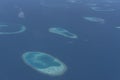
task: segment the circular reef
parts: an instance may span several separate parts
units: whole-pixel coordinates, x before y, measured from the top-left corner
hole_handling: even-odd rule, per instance
[[[65,37],[72,38],[78,38],[78,36],[76,34],[72,33],[69,31],[63,28],[59,27],[51,27],[53,28],[49,28],[49,32],[57,34]]]
[[[24,32],[26,29],[27,28],[23,25],[17,24],[6,24],[0,23],[0,35],[8,34],[6,35],[11,34],[16,34]]]
[[[23,54],[22,58],[23,60],[26,64],[39,72],[52,76],[58,76],[64,74],[64,73],[67,69],[66,65],[63,63],[58,59],[48,54],[41,52],[27,52]]]

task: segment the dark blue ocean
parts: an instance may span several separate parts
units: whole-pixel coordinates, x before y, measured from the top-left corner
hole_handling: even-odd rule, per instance
[[[26,29],[27,30],[23,32],[18,34],[12,34],[8,35],[0,34],[0,80],[120,80],[120,24],[120,1],[118,0],[63,0],[0,0],[0,23],[20,24],[25,25]],[[63,62],[67,66],[67,70],[63,75],[54,77],[36,71],[29,66],[24,63],[22,59],[22,55],[27,51],[31,51],[44,52],[57,58]],[[73,39],[69,38],[56,34],[50,33],[47,29],[57,26],[65,29],[71,31],[69,32],[75,33],[78,37],[77,39]],[[85,16],[89,16],[98,17],[104,19],[105,23],[94,22],[83,19],[83,17],[87,17]],[[102,7],[102,10],[105,9],[104,11],[100,11],[92,10],[91,7],[97,7]],[[20,11],[24,12],[24,16],[22,17],[18,16],[18,15]],[[109,9],[115,9],[112,11],[106,11]],[[1,28],[0,31],[1,33]]]

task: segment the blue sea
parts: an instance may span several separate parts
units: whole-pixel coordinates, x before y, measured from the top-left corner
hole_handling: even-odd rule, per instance
[[[16,34],[0,34],[0,80],[120,80],[120,0],[0,0],[0,24],[20,24],[26,27],[26,31]],[[37,71],[25,64],[22,58],[23,54],[28,51],[43,52],[47,53],[57,58],[61,61],[67,66],[67,70],[63,75],[57,76],[50,76]],[[51,33],[47,30],[52,27],[60,27],[69,31],[75,34],[79,37],[75,39],[66,37],[58,34]],[[91,20],[84,19],[84,17],[90,17]],[[0,32],[3,32],[1,28],[0,26]],[[5,31],[9,31],[10,27],[9,28]]]

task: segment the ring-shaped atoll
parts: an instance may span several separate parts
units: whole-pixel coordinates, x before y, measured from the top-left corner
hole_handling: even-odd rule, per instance
[[[50,29],[49,27],[49,32],[57,34],[68,38],[78,38],[78,36],[76,34],[72,33],[69,31],[63,28],[59,27],[51,27]]]
[[[26,29],[27,28],[23,25],[19,24],[10,24],[0,23],[0,35],[5,35],[6,34],[7,35],[12,34],[16,34],[24,32]]]
[[[23,54],[22,58],[23,60],[26,64],[39,72],[52,76],[58,76],[64,74],[64,73],[67,69],[66,65],[58,59],[46,53],[40,52],[27,52]]]

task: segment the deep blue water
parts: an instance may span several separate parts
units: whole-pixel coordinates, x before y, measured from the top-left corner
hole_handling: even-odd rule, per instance
[[[22,33],[18,34],[10,35],[0,35],[0,80],[118,80],[120,79],[119,74],[120,76],[120,57],[119,59],[120,53],[120,29],[115,28],[116,26],[120,26],[120,11],[119,7],[120,1],[116,3],[117,0],[111,3],[110,4],[107,0],[97,1],[98,0],[93,1],[85,0],[87,1],[82,0],[80,3],[79,0],[78,0],[74,3],[68,2],[64,0],[51,0],[53,1],[47,0],[1,0],[0,3],[0,22],[10,23],[17,24],[22,24],[26,26],[26,31]],[[38,51],[45,52],[51,55],[56,57],[66,64],[68,68],[68,69],[65,74],[61,76],[53,77],[40,73],[36,71],[24,63],[21,57],[24,53],[28,51]],[[48,32],[49,27],[59,26],[66,29],[78,35],[78,39],[72,39]],[[104,4],[108,4],[113,8],[117,10],[110,12],[102,12],[94,11],[89,8],[91,7],[86,5],[89,3],[96,3],[102,6]],[[81,18],[85,16],[93,16],[100,17],[105,19],[105,23],[103,24],[96,23],[87,21]],[[25,18],[21,20],[18,16],[19,8],[22,8],[25,14]]]

